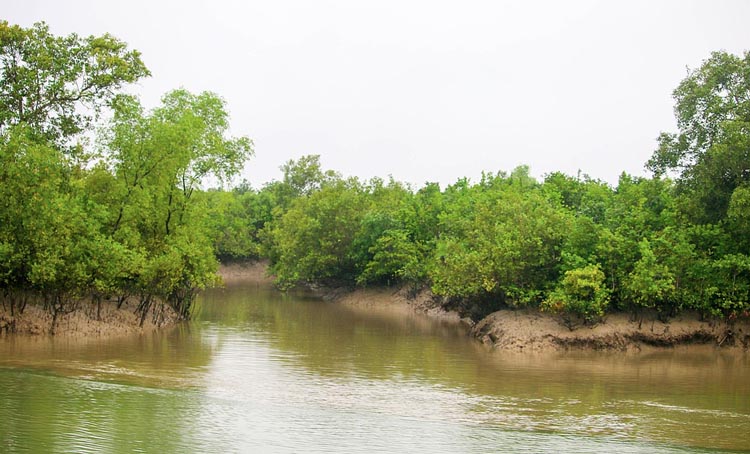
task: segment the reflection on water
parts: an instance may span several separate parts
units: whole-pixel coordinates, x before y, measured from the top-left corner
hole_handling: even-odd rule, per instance
[[[196,322],[153,335],[110,340],[4,339],[0,344],[0,451],[115,452],[242,452],[259,450],[289,452],[407,452],[547,452],[696,452],[750,449],[750,362],[747,356],[713,350],[663,351],[635,355],[587,353],[557,355],[501,354],[469,339],[458,325],[429,319],[394,308],[378,310],[342,306],[296,296],[283,296],[267,288],[237,286],[204,294]]]

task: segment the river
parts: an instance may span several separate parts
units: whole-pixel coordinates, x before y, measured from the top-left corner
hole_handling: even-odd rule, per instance
[[[748,355],[701,348],[633,354],[606,353],[514,354],[495,352],[467,337],[459,326],[402,310],[348,307],[294,295],[284,296],[259,285],[239,285],[205,292],[200,298],[195,321],[153,334],[115,339],[30,338],[0,338],[0,452],[432,452],[527,452],[710,453],[750,450],[750,359]]]

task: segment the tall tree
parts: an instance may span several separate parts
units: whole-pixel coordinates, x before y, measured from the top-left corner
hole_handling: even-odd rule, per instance
[[[725,217],[734,190],[739,187],[750,185],[750,51],[738,56],[723,51],[714,53],[697,69],[690,71],[674,92],[675,112],[679,131],[675,133],[662,133],[659,138],[659,147],[646,166],[659,176],[668,171],[679,172],[678,188],[688,196],[685,200],[688,211],[697,222],[717,222]]]
[[[97,112],[110,101],[124,84],[133,82],[150,74],[137,51],[128,49],[125,43],[108,34],[82,38],[75,34],[64,36],[53,36],[45,23],[40,22],[27,29],[0,20],[0,134],[14,124],[25,123],[32,127],[45,139],[61,143],[86,129]]]
[[[204,180],[210,176],[222,181],[232,178],[253,152],[251,139],[227,137],[228,117],[224,101],[215,94],[207,92],[196,95],[183,90],[174,90],[163,97],[161,106],[147,113],[134,97],[120,96],[113,102],[115,114],[109,129],[103,132],[102,147],[112,174],[108,191],[98,193],[100,203],[109,205],[109,233],[122,244],[143,251],[146,261],[137,279],[145,310],[153,297],[167,301],[182,315],[187,316],[195,291],[212,283],[217,264],[206,231],[210,228],[205,221],[206,209],[194,194]]]

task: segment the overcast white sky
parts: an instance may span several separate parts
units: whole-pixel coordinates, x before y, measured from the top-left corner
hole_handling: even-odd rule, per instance
[[[465,175],[475,181],[483,171],[508,170],[527,163],[537,178],[556,169],[574,175],[579,170],[614,184],[622,171],[645,176],[643,165],[653,151],[659,131],[674,129],[671,92],[686,74],[686,67],[696,68],[715,49],[739,53],[750,48],[750,1],[450,1],[169,1],[76,1],[4,0],[1,17],[25,27],[44,19],[55,34],[113,34],[140,51],[153,76],[136,87],[146,105],[154,107],[163,93],[174,88],[215,91],[228,101],[234,135],[249,135],[256,143],[256,155],[247,165],[243,175],[256,187],[280,176],[279,165],[305,154],[320,154],[324,167],[365,178],[390,175],[419,187],[428,180],[448,184]]]

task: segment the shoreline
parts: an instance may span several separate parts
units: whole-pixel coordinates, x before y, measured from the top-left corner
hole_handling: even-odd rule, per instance
[[[561,323],[557,317],[530,309],[515,310],[503,310],[491,313],[472,328],[471,334],[483,343],[498,349],[513,351],[554,351],[577,350],[634,352],[696,346],[711,347],[724,351],[747,351],[750,344],[750,323],[744,321],[731,323],[723,320],[703,320],[695,313],[684,313],[663,322],[653,315],[640,321],[632,320],[629,313],[611,313],[595,326],[583,326],[570,330]]]
[[[173,310],[168,305],[154,304],[141,326],[140,317],[136,312],[137,303],[126,300],[119,309],[114,301],[103,301],[97,318],[97,307],[92,303],[82,303],[79,308],[71,312],[59,315],[52,332],[52,315],[39,304],[29,303],[21,314],[11,315],[4,307],[0,305],[0,338],[9,336],[82,338],[91,337],[117,337],[151,332],[170,327],[179,323]]]
[[[428,290],[423,290],[413,295],[405,288],[386,287],[353,288],[324,288],[309,291],[312,295],[335,303],[368,310],[393,309],[424,314],[429,317],[461,325],[467,335],[496,350],[508,352],[535,352],[542,353],[566,351],[591,351],[634,352],[696,347],[704,350],[709,346],[721,351],[747,352],[750,347],[750,320],[738,320],[731,322],[723,320],[701,320],[697,313],[684,313],[670,319],[664,324],[653,313],[639,321],[631,320],[629,313],[612,313],[605,316],[602,322],[593,326],[581,326],[572,330],[563,325],[559,317],[533,309],[505,309],[494,312],[475,323],[454,311],[446,310]],[[235,264],[222,266],[220,272],[228,285],[241,282],[268,285],[273,284],[273,279],[266,275],[267,264],[263,261],[247,264]]]
[[[750,320],[700,320],[697,314],[683,313],[663,323],[652,314],[640,321],[633,321],[628,313],[614,313],[606,315],[602,322],[594,326],[581,326],[572,330],[563,325],[557,316],[532,309],[504,309],[491,313],[476,323],[452,310],[448,310],[426,289],[415,294],[404,287],[370,287],[352,289],[340,288],[309,289],[304,292],[330,302],[370,311],[383,310],[398,311],[404,314],[415,313],[455,325],[469,336],[494,350],[520,353],[529,352],[544,353],[564,351],[609,351],[632,352],[697,347],[712,347],[721,351],[747,352],[750,348]],[[53,316],[39,305],[29,304],[21,315],[12,316],[0,305],[0,337],[14,336],[83,338],[90,337],[115,337],[152,332],[172,327],[179,323],[173,311],[166,305],[155,304],[141,327],[135,309],[135,302],[127,301],[119,310],[114,302],[102,302],[99,319],[94,304],[82,304],[77,311],[59,316],[54,334],[49,334]],[[267,275],[268,264],[264,261],[221,264],[218,273],[226,286],[244,285],[273,286],[273,277]]]
[[[750,346],[750,323],[746,321],[730,323],[723,321],[701,321],[697,314],[685,313],[670,319],[665,323],[658,320],[655,316],[634,322],[628,313],[609,313],[600,324],[593,326],[581,326],[572,330],[566,327],[558,317],[532,309],[505,309],[494,312],[475,323],[453,311],[446,310],[433,299],[429,291],[422,291],[412,299],[404,289],[368,289],[359,289],[339,294],[331,299],[335,303],[372,309],[385,306],[401,305],[411,311],[424,314],[430,317],[463,325],[468,335],[495,350],[510,352],[532,352],[543,353],[565,351],[610,351],[633,352],[668,349],[677,347],[708,346],[724,351],[747,351]]]
[[[140,317],[136,312],[137,302],[127,299],[119,309],[114,301],[102,301],[98,318],[96,305],[90,302],[84,302],[74,311],[59,315],[52,333],[52,315],[39,304],[29,302],[21,314],[12,315],[6,306],[0,304],[0,338],[15,337],[100,338],[111,338],[139,334],[145,334],[173,327],[180,323],[176,314],[168,305],[155,303],[149,311],[141,327]],[[226,286],[241,282],[252,282],[271,286],[274,280],[265,275],[267,267],[265,262],[220,265],[218,272]]]

